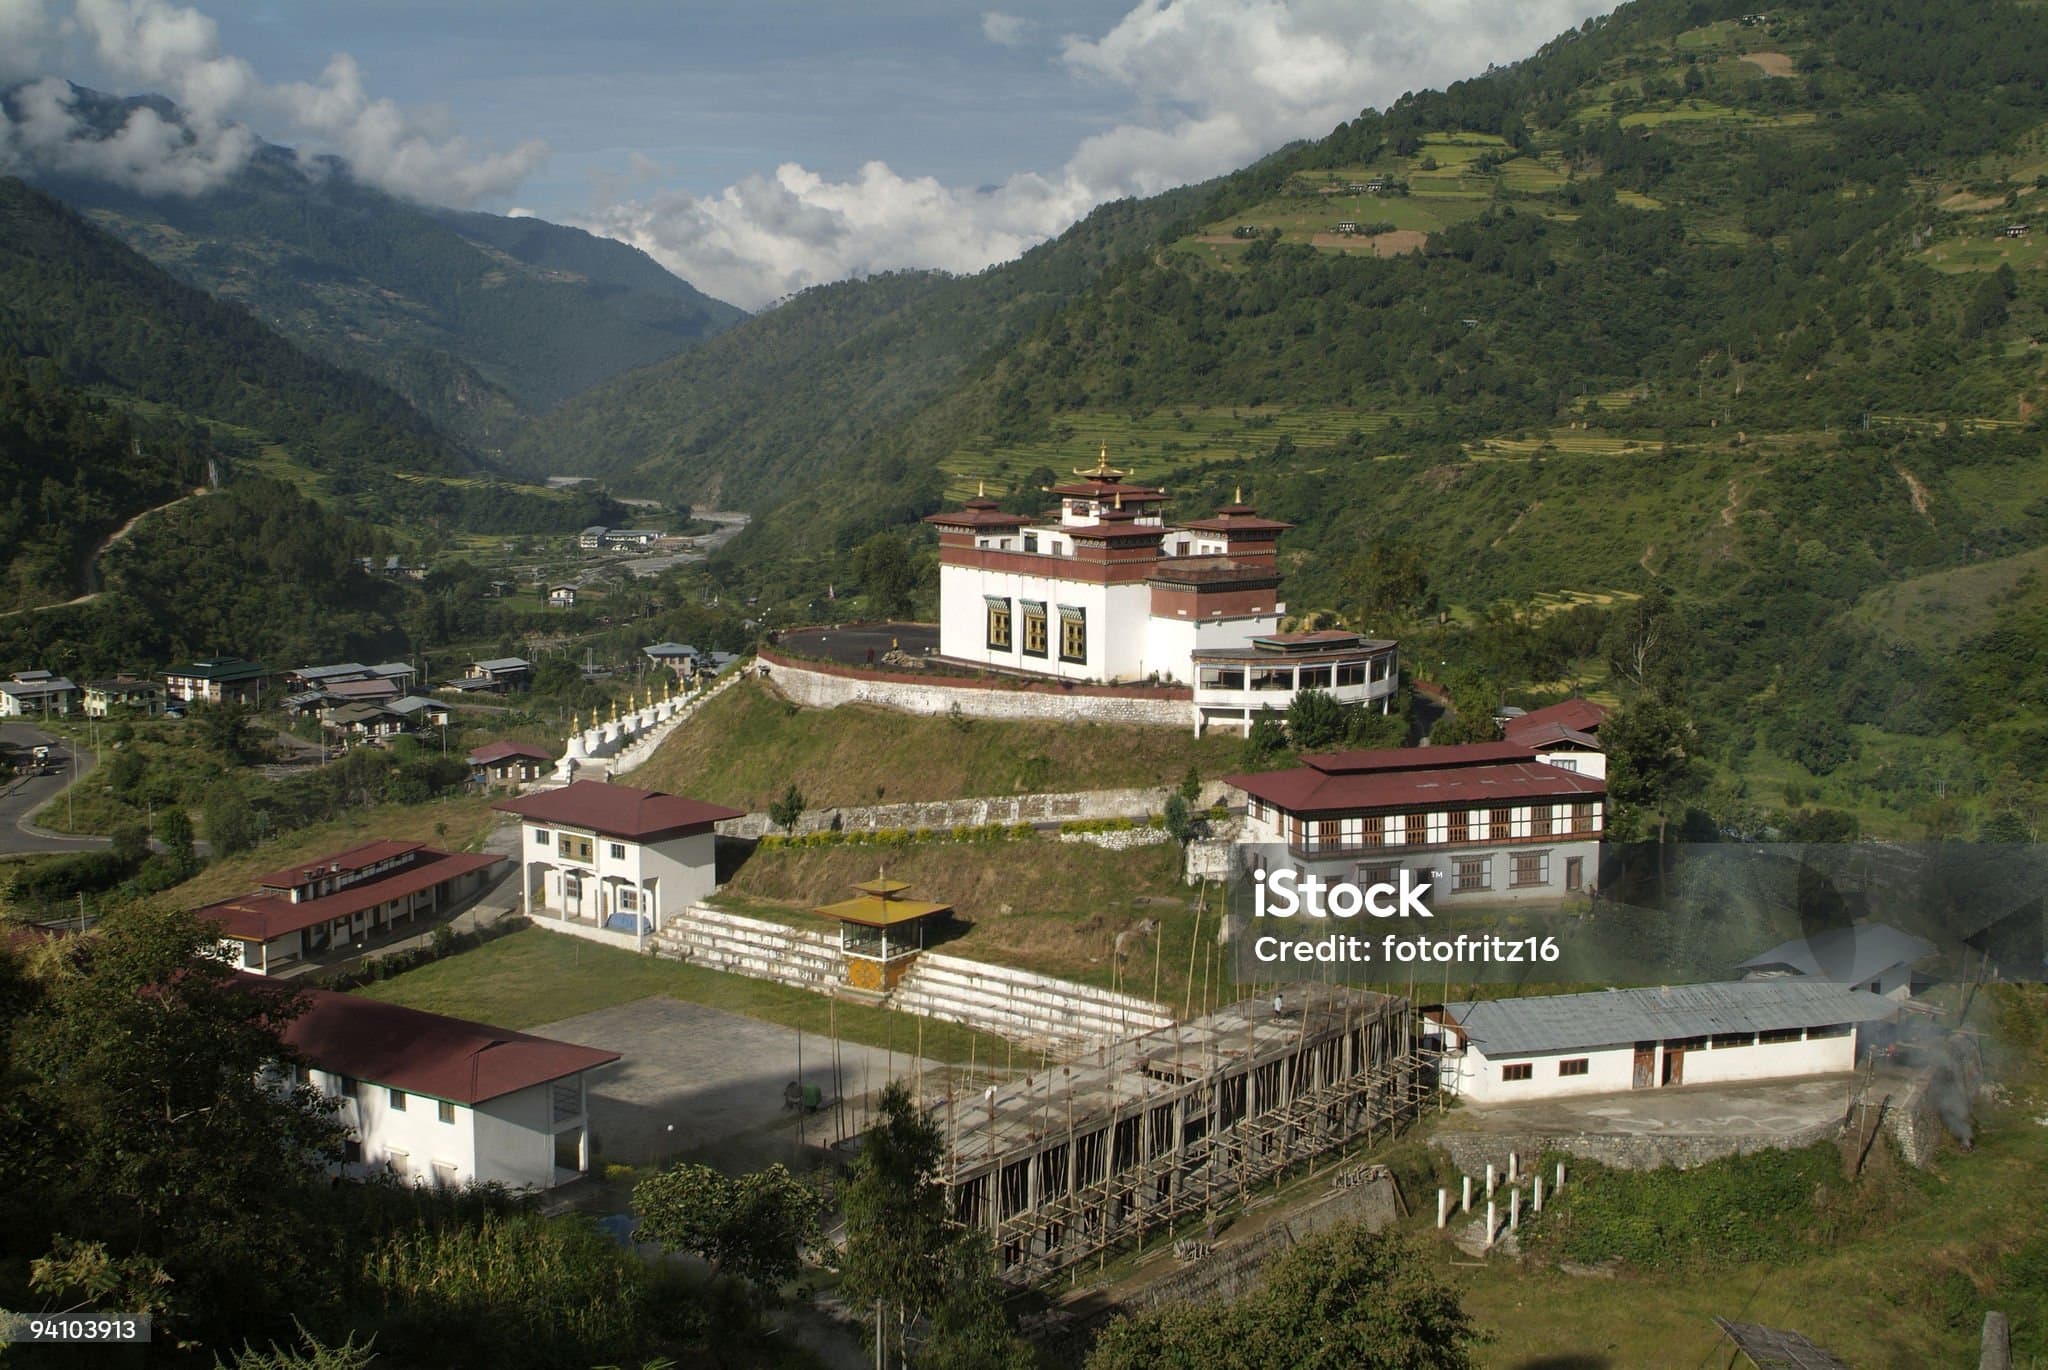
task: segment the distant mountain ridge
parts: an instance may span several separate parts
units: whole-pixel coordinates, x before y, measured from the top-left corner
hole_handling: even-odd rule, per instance
[[[144,195],[104,180],[26,167],[25,175],[181,279],[238,303],[301,345],[386,382],[450,432],[487,451],[507,444],[522,420],[614,375],[673,356],[745,318],[744,311],[703,294],[631,246],[537,219],[441,210],[412,203],[359,181],[337,157],[303,159],[290,149],[265,143],[247,166],[218,188],[195,196]],[[159,97],[118,98],[80,89],[74,107],[88,121],[111,130],[139,103],[175,122],[177,108]]]

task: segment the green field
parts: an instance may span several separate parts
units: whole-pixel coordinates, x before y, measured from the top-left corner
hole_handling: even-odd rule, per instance
[[[831,1000],[825,996],[529,928],[359,990],[363,996],[500,1026],[525,1029],[652,996],[664,996],[819,1034],[835,1029],[846,1040],[946,1062],[992,1061],[1006,1048],[1001,1038],[899,1012]]]
[[[1848,613],[1848,617],[1887,638],[1928,652],[1943,653],[1984,632],[2022,600],[2038,600],[2048,587],[2048,547],[2028,551],[1896,582],[1866,593]]]

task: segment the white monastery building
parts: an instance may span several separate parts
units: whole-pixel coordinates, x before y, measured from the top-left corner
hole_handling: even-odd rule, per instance
[[[382,1173],[441,1188],[496,1183],[515,1189],[548,1189],[586,1173],[590,1158],[587,1076],[619,1059],[619,1054],[350,995],[312,988],[305,991],[306,1009],[284,1029],[283,1038],[306,1063],[302,1080],[340,1102],[339,1121],[350,1131],[342,1173],[354,1179]]]
[[[1897,1004],[1867,991],[1815,980],[1781,979],[1616,990],[1448,1004],[1425,1015],[1437,1019],[1445,1050],[1441,1077],[1444,1088],[1478,1105],[1679,1086],[1798,1078],[1851,1072],[1859,1058],[1859,1042],[1896,1018]]]
[[[522,888],[528,913],[643,935],[658,931],[669,916],[679,914],[715,889],[715,823],[744,816],[743,811],[659,792],[581,779],[558,789],[496,803],[495,808],[522,817]]]
[[[1225,781],[1246,795],[1246,820],[1239,846],[1248,860],[1359,884],[1396,883],[1404,870],[1431,884],[1428,900],[1435,907],[1560,901],[1585,891],[1597,876],[1599,845],[1604,823],[1605,781],[1598,775],[1553,764],[1550,755],[1506,742],[1349,751],[1302,757],[1305,764],[1290,770],[1228,776]]]
[[[1061,507],[1037,518],[1005,513],[983,494],[956,511],[929,515],[940,541],[940,660],[1031,677],[1105,685],[1159,683],[1192,687],[1197,731],[1219,724],[1247,731],[1261,708],[1283,712],[1297,690],[1323,689],[1342,703],[1388,706],[1398,687],[1398,645],[1349,633],[1282,633],[1276,546],[1288,523],[1262,517],[1240,497],[1208,518],[1170,526],[1163,516],[1164,490],[1125,481],[1126,472],[1109,467],[1105,450],[1095,469],[1075,471],[1078,481],[1051,487]]]

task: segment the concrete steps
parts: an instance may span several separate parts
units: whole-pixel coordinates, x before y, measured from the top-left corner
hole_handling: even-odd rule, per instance
[[[845,958],[835,939],[770,922],[735,915],[697,905],[679,917],[669,919],[652,941],[654,953],[716,970],[767,980],[829,994],[846,983]]]
[[[1160,1006],[1141,999],[998,965],[927,953],[920,957],[892,995],[892,1007],[1049,1047],[1063,1055],[1085,1051],[1105,1041],[1115,1041],[1171,1024],[1172,1018]]]

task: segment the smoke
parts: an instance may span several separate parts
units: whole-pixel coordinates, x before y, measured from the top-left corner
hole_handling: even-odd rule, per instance
[[[308,140],[306,151],[338,153],[349,161],[358,178],[399,195],[458,207],[516,188],[546,160],[547,145],[534,139],[506,152],[484,153],[449,128],[445,115],[410,110],[367,94],[359,65],[348,54],[336,54],[314,82],[265,83],[246,60],[223,52],[216,23],[198,10],[166,0],[0,0],[0,80],[43,76],[16,93],[14,117],[0,116],[0,166],[9,163],[101,178],[147,193],[197,194],[218,186],[239,172],[261,147],[242,119]],[[162,94],[176,103],[182,118],[174,124],[146,106],[137,106],[112,130],[87,119],[52,68],[88,68],[124,85]]]

